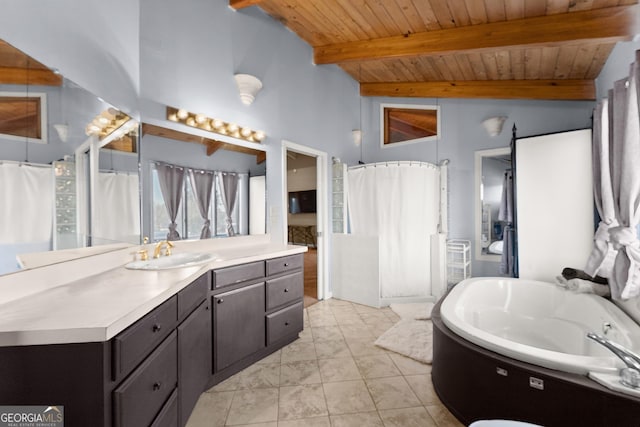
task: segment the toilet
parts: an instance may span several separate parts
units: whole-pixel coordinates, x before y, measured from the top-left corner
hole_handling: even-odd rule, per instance
[[[469,425],[469,427],[543,427],[538,425],[525,422],[506,420],[499,420],[479,420],[474,422]]]

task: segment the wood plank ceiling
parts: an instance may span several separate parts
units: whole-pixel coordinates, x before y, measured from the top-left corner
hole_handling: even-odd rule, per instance
[[[476,98],[595,99],[595,80],[617,41],[628,40],[639,33],[637,0],[230,0],[230,7],[240,9],[255,5],[290,29],[313,47],[315,64],[337,64],[360,83],[361,94],[367,96],[403,96]]]

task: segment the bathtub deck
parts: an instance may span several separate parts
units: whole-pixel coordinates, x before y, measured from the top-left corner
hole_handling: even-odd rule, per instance
[[[473,344],[454,334],[442,322],[439,302],[433,310],[432,317],[434,328],[434,348],[432,377],[435,390],[442,401],[455,416],[466,424],[481,419],[509,419],[530,422],[550,427],[571,425],[609,427],[639,426],[640,420],[640,399],[610,390],[581,375],[562,372],[540,367],[508,358]]]

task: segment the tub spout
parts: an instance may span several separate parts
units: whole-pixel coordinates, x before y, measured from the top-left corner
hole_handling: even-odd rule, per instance
[[[591,333],[587,333],[587,337],[602,345],[611,351],[623,361],[627,367],[620,371],[621,379],[621,383],[627,386],[634,388],[640,387],[640,356],[636,354],[632,351],[602,336],[589,332]]]

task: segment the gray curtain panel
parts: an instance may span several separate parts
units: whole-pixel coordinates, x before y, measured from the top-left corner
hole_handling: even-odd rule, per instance
[[[640,295],[640,244],[637,233],[637,227],[640,220],[640,169],[637,164],[637,160],[640,156],[640,109],[638,105],[640,85],[640,51],[636,51],[636,61],[632,66],[629,78],[615,82],[612,95],[609,100],[609,159],[602,154],[602,148],[605,144],[606,133],[602,128],[607,122],[602,115],[594,115],[594,141],[601,145],[598,153],[599,165],[593,169],[597,175],[594,180],[596,184],[594,192],[603,221],[612,221],[608,226],[608,238],[613,251],[609,248],[603,259],[611,252],[615,253],[614,264],[608,277],[613,299],[629,299]],[[595,237],[595,248],[585,269],[588,275],[598,271],[590,263],[594,258],[597,262],[602,256],[606,239],[599,227]],[[610,205],[605,212],[605,197],[610,196],[602,190],[608,191],[605,179],[601,179],[608,164],[610,168],[611,192],[615,217],[610,219]],[[599,275],[605,275],[605,271],[600,271]]]
[[[609,278],[617,253],[609,237],[609,229],[619,226],[616,217],[611,175],[610,160],[611,162],[610,149],[611,142],[610,133],[610,105],[612,105],[613,91],[609,91],[609,98],[598,103],[594,111],[593,138],[592,150],[594,197],[597,210],[601,219],[594,237],[594,246],[584,270],[590,276],[598,275]]]
[[[163,163],[156,163],[156,167],[161,191],[167,212],[170,218],[169,231],[167,235],[167,240],[179,240],[180,236],[177,230],[176,218],[178,213],[181,202],[185,168],[177,166]]]
[[[238,177],[236,173],[221,172],[217,172],[222,189],[223,203],[225,208],[226,220],[225,218],[228,236],[234,236],[235,234],[233,227],[231,215],[236,204],[238,183]]]
[[[622,123],[618,125],[614,115],[614,144],[612,148],[613,162],[612,176],[613,180],[614,198],[617,202],[616,212],[619,226],[610,229],[610,237],[618,251],[610,280],[613,297],[625,299],[640,296],[640,244],[637,233],[637,227],[640,220],[640,169],[636,161],[640,156],[640,111],[638,105],[639,98],[638,94],[640,75],[640,54],[636,51],[636,61],[632,66],[630,76],[625,82],[621,81],[614,83],[614,98],[619,92],[624,100],[624,110],[621,116]],[[617,140],[615,133],[621,131],[620,141]]]
[[[204,221],[203,227],[200,235],[200,239],[206,239],[211,237],[211,233],[209,215],[209,209],[211,202],[212,189],[215,175],[213,171],[197,170],[189,169],[189,176],[194,196],[201,216]]]

